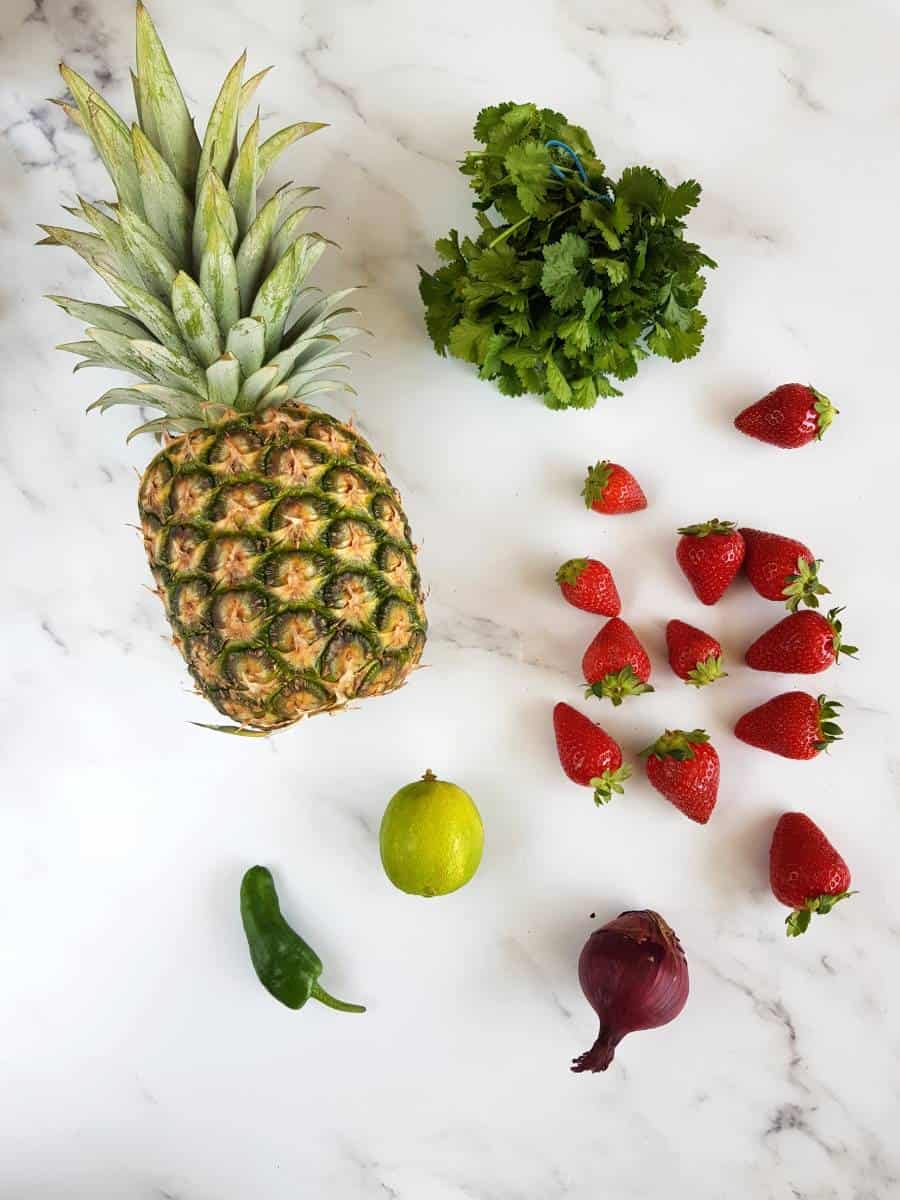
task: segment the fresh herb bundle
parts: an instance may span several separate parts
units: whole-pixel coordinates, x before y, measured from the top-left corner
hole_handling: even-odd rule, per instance
[[[609,380],[632,378],[641,359],[654,352],[678,362],[699,352],[706,319],[697,306],[706,285],[700,269],[717,265],[698,246],[684,239],[684,217],[699,202],[700,185],[691,179],[672,188],[658,171],[648,167],[627,167],[617,182],[608,178],[587,133],[559,113],[530,104],[505,103],[481,110],[473,134],[486,149],[469,152],[459,167],[479,198],[473,203],[482,232],[476,241],[453,230],[434,244],[445,264],[432,274],[420,269],[420,292],[426,307],[426,324],[437,351],[477,364],[481,378],[494,380],[504,394],[539,393],[549,408],[592,408],[598,396],[621,395]],[[562,142],[579,156],[585,179],[577,173],[577,162],[551,141]]]

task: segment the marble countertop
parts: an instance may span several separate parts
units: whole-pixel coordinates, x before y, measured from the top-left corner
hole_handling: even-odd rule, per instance
[[[367,284],[360,303],[374,353],[355,367],[358,401],[337,404],[384,453],[421,545],[432,629],[423,669],[400,693],[262,742],[218,737],[187,723],[208,718],[174,651],[133,529],[135,478],[152,446],[124,441],[129,415],[83,416],[102,379],[51,349],[75,328],[41,293],[80,293],[88,272],[72,254],[33,248],[35,221],[57,221],[60,201],[109,194],[86,141],[44,97],[62,95],[55,65],[62,56],[128,113],[133,11],[121,0],[5,0],[0,15],[0,218],[4,375],[0,453],[4,548],[0,924],[2,930],[0,1195],[18,1200],[295,1200],[529,1200],[660,1197],[879,1200],[900,1195],[897,838],[896,533],[881,531],[893,501],[898,428],[894,336],[900,87],[896,6],[754,0],[464,0],[440,5],[399,0],[153,0],[152,11],[195,111],[204,114],[229,63],[246,44],[253,69],[275,64],[261,97],[269,130],[303,117],[332,126],[286,154],[278,174],[323,187],[322,230],[344,246],[319,267],[325,285]],[[586,413],[553,414],[528,398],[505,399],[460,363],[436,358],[424,334],[415,269],[448,226],[472,227],[468,190],[455,169],[480,106],[505,99],[538,99],[588,127],[611,170],[642,161],[705,186],[690,232],[719,263],[703,305],[710,318],[704,353],[682,366],[650,360],[619,398]],[[812,763],[790,763],[742,746],[729,732],[738,713],[798,681],[748,672],[740,654],[779,611],[740,584],[712,611],[697,604],[673,562],[674,527],[716,515],[798,536],[816,549],[860,655],[813,682],[844,703],[845,742]],[[605,811],[560,775],[549,720],[554,701],[580,702],[580,658],[597,622],[561,604],[552,577],[560,560],[586,552],[613,566],[628,616],[654,656],[656,693],[601,715],[632,754],[666,725],[707,727],[722,754],[721,800],[709,827],[691,825],[639,779]],[[568,1061],[592,1042],[597,1024],[576,982],[576,956],[592,926],[634,906],[659,908],[683,939],[693,975],[689,1007],[668,1030],[628,1038],[606,1076],[572,1076]],[[378,863],[377,826],[389,795],[429,766],[473,793],[486,823],[486,858],[474,883],[456,895],[426,904],[391,889]],[[370,1005],[365,1018],[279,1008],[253,979],[236,908],[241,871],[254,860],[274,866],[287,910],[324,958],[329,989]],[[766,850],[776,814],[799,806],[821,823],[849,860],[859,895],[794,943],[767,886]],[[843,411],[822,445],[789,455],[739,437],[731,416],[779,381],[812,379]],[[665,668],[663,625],[677,615],[721,636],[732,674],[708,694],[691,694]],[[649,509],[616,522],[585,512],[578,496],[586,465],[604,456],[629,464],[646,486]]]

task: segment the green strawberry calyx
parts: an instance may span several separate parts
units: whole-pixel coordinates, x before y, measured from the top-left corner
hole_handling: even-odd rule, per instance
[[[609,802],[615,794],[624,794],[624,782],[632,776],[631,768],[627,765],[623,765],[615,771],[605,770],[601,776],[590,779],[590,786],[594,788],[594,800],[596,805],[600,806]]]
[[[819,608],[819,595],[830,594],[830,590],[818,579],[818,570],[822,563],[822,559],[810,560],[800,557],[797,562],[796,572],[786,577],[786,585],[782,593],[786,601],[786,607],[792,612],[797,611],[801,603],[811,608]]]
[[[695,747],[709,742],[709,735],[702,729],[687,731],[677,729],[667,730],[653,743],[640,752],[641,757],[671,758],[677,761],[688,761],[695,758]]]
[[[582,492],[586,508],[591,508],[594,503],[601,502],[612,473],[612,465],[609,460],[603,460],[589,468]]]
[[[837,711],[843,705],[839,702],[830,700],[824,694],[817,697],[820,738],[814,743],[817,751],[827,750],[833,742],[842,738],[844,730],[836,723]]]
[[[843,891],[836,894],[822,894],[818,896],[808,898],[803,906],[794,910],[786,919],[786,936],[795,937],[805,933],[809,926],[813,914],[827,915],[837,903],[853,895],[856,891]]]
[[[708,521],[680,528],[676,531],[681,535],[701,538],[717,534],[729,534],[735,531],[735,521],[724,521],[718,518],[714,518]]]
[[[841,654],[855,658],[858,653],[858,647],[844,643],[842,639],[842,623],[839,619],[839,614],[844,611],[844,607],[839,607],[830,610],[826,615],[826,619],[832,631],[833,636],[832,644],[835,662],[838,662]]]
[[[620,706],[625,696],[640,695],[653,692],[654,688],[640,679],[630,665],[626,665],[620,671],[609,673],[593,684],[586,684],[585,698],[593,697],[610,699],[614,706]]]
[[[588,565],[588,559],[584,558],[575,558],[569,560],[561,565],[556,572],[556,581],[560,584],[564,584],[575,585],[582,574]]]
[[[817,416],[817,431],[816,435],[817,441],[821,439],[832,423],[834,418],[840,412],[833,405],[827,396],[820,392],[810,384],[809,389],[815,398],[813,406]]]
[[[724,661],[722,656],[710,655],[704,660],[700,661],[691,669],[685,682],[690,685],[698,688],[709,684],[722,677],[726,677],[728,673],[723,669]]]

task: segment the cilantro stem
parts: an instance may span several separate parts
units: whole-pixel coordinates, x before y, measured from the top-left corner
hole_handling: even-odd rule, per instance
[[[527,221],[532,219],[530,215],[526,215],[514,224],[508,227],[496,238],[490,242],[487,248],[491,249],[503,241],[518,228]]]

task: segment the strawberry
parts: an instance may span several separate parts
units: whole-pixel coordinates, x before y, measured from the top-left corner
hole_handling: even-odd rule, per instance
[[[630,513],[647,508],[647,501],[641,486],[630,472],[625,468],[606,459],[589,468],[582,493],[587,507],[595,511],[611,515]]]
[[[716,803],[719,780],[719,758],[705,731],[668,730],[641,754],[646,757],[647,776],[652,785],[679,810],[691,819],[701,824],[707,823]]]
[[[789,382],[776,388],[761,399],[738,414],[733,422],[741,432],[760,440],[784,448],[795,448],[822,438],[837,412],[827,397],[810,385]]]
[[[818,579],[818,569],[821,563],[803,543],[783,536],[749,528],[740,528],[740,532],[744,539],[745,547],[744,569],[751,584],[760,595],[770,600],[785,600],[790,611],[796,611],[801,603],[813,608],[819,608],[819,596],[830,592]]]
[[[669,663],[675,674],[688,683],[698,688],[727,675],[724,671],[721,645],[715,638],[699,629],[679,620],[670,620],[666,629],[666,636]]]
[[[677,532],[682,535],[676,549],[677,561],[702,603],[712,605],[720,599],[740,569],[744,558],[744,545],[742,536],[734,527],[734,523],[716,518],[704,523],[680,528]]]
[[[838,616],[844,609],[836,608],[825,615],[809,610],[804,610],[790,614],[761,635],[747,650],[745,660],[748,666],[758,670],[786,673],[814,674],[826,669],[838,660],[841,652],[853,658],[857,653],[857,647],[844,644],[841,639],[842,626]]]
[[[617,742],[598,725],[567,703],[559,703],[554,707],[553,720],[559,759],[565,773],[574,783],[594,788],[594,801],[598,806],[609,802],[614,794],[623,794],[623,782],[631,776],[630,767],[622,765],[622,752]]]
[[[611,573],[604,564],[594,559],[581,558],[568,560],[556,571],[556,579],[560,586],[563,597],[573,606],[585,611],[611,617],[617,616],[621,608],[620,598]]]
[[[803,813],[789,812],[781,816],[775,828],[770,849],[770,884],[772,892],[779,901],[795,910],[786,918],[787,936],[792,937],[804,933],[808,927],[813,913],[828,914],[837,902],[850,896],[851,875],[846,863],[818,826]]]
[[[629,625],[618,617],[614,617],[605,624],[590,644],[583,657],[582,666],[586,683],[586,695],[610,699],[615,706],[620,705],[625,696],[645,694],[654,690],[647,682],[651,672],[651,663],[645,650]]]
[[[813,758],[842,736],[843,731],[835,722],[840,703],[828,699],[823,695],[815,697],[800,690],[779,695],[744,714],[738,721],[734,730],[736,737],[750,745],[792,759],[807,760]]]

